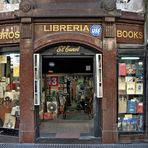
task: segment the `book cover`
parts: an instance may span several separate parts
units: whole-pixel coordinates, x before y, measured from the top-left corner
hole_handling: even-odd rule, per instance
[[[136,65],[134,64],[127,64],[126,66],[126,70],[127,74],[135,74],[136,72]]]
[[[136,83],[136,94],[143,94],[143,83]]]
[[[139,102],[137,103],[136,112],[139,113],[143,113],[143,102]]]
[[[127,94],[135,94],[135,82],[127,82],[127,86],[126,84],[127,88]]]
[[[119,105],[118,112],[121,113],[126,113],[127,105],[127,99],[126,98],[122,96],[123,97],[119,98]]]
[[[136,101],[134,100],[128,100],[127,103],[127,113],[136,113]]]
[[[119,76],[126,76],[126,64],[124,63],[120,63],[119,66]]]

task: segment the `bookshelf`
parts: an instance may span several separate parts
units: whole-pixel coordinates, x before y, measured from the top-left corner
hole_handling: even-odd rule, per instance
[[[118,128],[119,132],[142,132],[144,129],[144,75],[143,70],[144,72],[143,65],[143,59],[142,59],[139,57],[126,57],[120,57],[118,65]]]

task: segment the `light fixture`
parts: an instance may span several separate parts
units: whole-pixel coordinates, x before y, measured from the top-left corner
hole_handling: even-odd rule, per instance
[[[49,62],[49,66],[52,67],[56,66],[55,65],[55,63],[53,62]]]
[[[121,57],[122,60],[139,60],[141,58],[137,57]]]

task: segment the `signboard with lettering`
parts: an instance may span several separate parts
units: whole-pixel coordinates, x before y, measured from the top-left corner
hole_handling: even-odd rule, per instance
[[[88,34],[91,36],[96,37],[100,39],[102,38],[102,25],[98,24],[35,24],[35,37],[36,39],[41,37],[42,36],[53,33],[62,32],[76,32]]]
[[[71,44],[63,44],[63,45],[52,47],[48,49],[43,51],[42,54],[45,55],[52,55],[50,54],[59,55],[77,55],[84,54],[84,53],[88,55],[89,53],[89,55],[93,55],[97,52],[94,48],[93,50],[89,48],[89,49],[82,46],[75,45]]]
[[[116,27],[116,33],[117,43],[121,43],[125,44],[123,43],[130,44],[144,44],[144,27],[143,25],[131,24],[117,24]]]
[[[0,44],[9,43],[18,43],[20,40],[20,25],[19,24],[17,25],[1,25],[0,28]]]

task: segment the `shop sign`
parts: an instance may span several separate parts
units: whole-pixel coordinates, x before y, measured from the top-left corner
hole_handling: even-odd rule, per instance
[[[80,51],[80,46],[76,47],[73,47],[68,45],[66,46],[58,46],[56,49],[55,47],[56,53],[79,53]]]
[[[36,38],[38,38],[44,35],[58,32],[78,32],[88,34],[92,36],[100,38],[101,36],[102,38],[102,25],[98,24],[36,24],[35,27],[35,31],[36,35],[35,33]]]
[[[116,27],[117,30],[116,31],[117,43],[121,43],[132,44],[144,44],[144,27],[143,25],[129,24],[117,24]]]
[[[2,25],[0,27],[0,43],[3,43],[1,44],[6,43],[16,43],[20,41],[20,26],[18,25],[4,25],[6,26]]]

